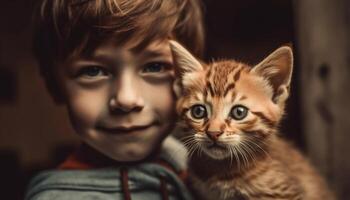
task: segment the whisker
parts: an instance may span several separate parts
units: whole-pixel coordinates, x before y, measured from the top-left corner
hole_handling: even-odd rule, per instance
[[[263,152],[266,156],[270,157],[269,153],[265,150],[257,143],[253,140],[248,138],[247,142],[248,140],[250,143],[251,144],[257,147],[258,149],[258,151]]]
[[[193,143],[195,139],[194,138],[190,138],[183,142],[184,145],[186,145],[190,143]]]
[[[243,150],[242,146],[237,146],[237,148],[240,154],[243,158],[243,163],[246,168],[248,166],[248,162],[249,162],[246,156],[244,149]]]
[[[193,144],[189,147],[188,156],[189,158],[192,157],[193,154],[195,150],[195,145]]]
[[[251,146],[248,141],[242,141],[242,144],[248,146],[246,147],[250,150],[248,152],[252,160],[254,165],[256,164],[256,156],[254,147]]]
[[[244,152],[250,157],[252,162],[254,163],[255,160],[253,155],[252,155],[250,147],[243,141],[241,141],[241,147]],[[250,160],[249,162],[248,160],[248,167],[251,163]]]
[[[202,146],[198,144],[199,150],[199,156],[202,156],[203,150]]]
[[[237,164],[238,167],[239,172],[240,170],[240,166],[241,166],[240,162],[240,158],[239,157],[235,146],[232,146],[232,149],[235,157],[238,165]]]
[[[191,135],[187,135],[180,138],[181,141],[185,140],[189,138],[194,138],[194,136],[192,133]]]
[[[234,157],[232,149],[229,145],[228,147],[230,154],[230,162],[231,166],[233,163],[233,155]]]

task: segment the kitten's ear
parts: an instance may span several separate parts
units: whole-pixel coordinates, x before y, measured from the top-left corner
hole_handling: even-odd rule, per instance
[[[177,42],[173,40],[170,40],[170,46],[177,72],[181,74],[179,75],[183,75],[185,73],[189,73],[203,70],[203,68],[199,61],[187,50],[180,44]]]
[[[291,79],[293,68],[293,55],[292,50],[289,46],[285,46],[279,48],[272,53],[261,62],[252,69],[252,71],[267,80],[272,87],[273,91],[273,101],[278,104],[284,103],[287,98],[288,98],[289,94],[289,90]]]
[[[195,84],[197,71],[198,72],[199,72],[203,70],[203,66],[202,65],[192,54],[176,41],[170,40],[170,47],[173,57],[173,59],[175,66],[176,79],[174,85],[174,90],[177,96],[180,96],[184,87],[194,84]]]

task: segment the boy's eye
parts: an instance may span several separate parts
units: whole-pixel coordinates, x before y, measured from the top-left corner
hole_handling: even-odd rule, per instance
[[[151,62],[153,63],[149,63],[144,66],[142,70],[142,73],[157,73],[166,71],[166,70],[170,69],[171,65],[169,63],[157,62]]]
[[[85,67],[80,70],[79,69],[78,76],[83,76],[87,78],[92,78],[100,76],[108,76],[108,72],[100,67],[98,66],[87,66],[89,67]]]

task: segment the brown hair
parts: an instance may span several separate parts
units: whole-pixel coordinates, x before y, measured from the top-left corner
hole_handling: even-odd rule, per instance
[[[184,45],[197,56],[201,57],[203,51],[204,41],[204,35],[202,21],[201,6],[199,0],[43,0],[40,5],[36,18],[36,24],[34,36],[34,53],[38,60],[41,74],[45,80],[47,86],[55,101],[61,102],[61,94],[53,73],[53,69],[56,64],[62,62],[69,57],[82,53],[90,53],[87,51],[93,51],[98,44],[108,38],[113,37],[120,43],[124,43],[131,40],[136,40],[136,48],[140,48],[144,47],[151,41],[157,38],[165,38],[170,36]]]

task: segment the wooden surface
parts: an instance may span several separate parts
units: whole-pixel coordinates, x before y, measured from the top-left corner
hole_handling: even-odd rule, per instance
[[[350,106],[350,51],[349,34],[350,36],[349,4],[348,0],[296,0],[294,6],[297,27],[297,35],[298,41],[297,48],[300,61],[300,77],[302,109],[303,127],[305,135],[307,149],[312,161],[328,179],[338,196],[338,199],[350,199]]]

